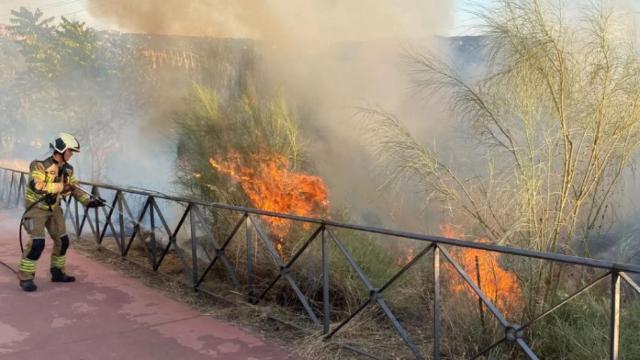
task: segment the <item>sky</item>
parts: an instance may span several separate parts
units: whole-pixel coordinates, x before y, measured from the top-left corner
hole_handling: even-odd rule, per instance
[[[478,21],[468,10],[470,5],[484,4],[490,2],[485,0],[455,0],[453,8],[453,23],[452,27],[447,35],[452,36],[456,36],[474,34],[473,28],[478,25]]]
[[[18,9],[21,5],[32,10],[39,7],[47,16],[56,16],[54,17],[64,16],[70,19],[82,21],[93,27],[101,29],[109,29],[114,28],[109,24],[98,20],[90,16],[86,0],[0,0],[0,23],[7,24],[11,15],[11,10]],[[104,0],[105,5],[108,4],[108,0]]]
[[[21,5],[31,9],[40,8],[46,15],[53,16],[63,16],[75,20],[83,21],[95,28],[121,30],[116,28],[111,24],[92,17],[89,13],[89,9],[87,5],[87,0],[0,0],[0,23],[7,24],[9,20],[12,9],[18,9]],[[454,0],[453,16],[453,25],[449,32],[441,35],[459,35],[469,33],[475,22],[473,16],[462,10],[470,0]],[[99,0],[104,6],[108,6],[110,0]],[[477,0],[473,2],[482,2],[487,0]],[[99,4],[94,6],[100,6]]]
[[[50,16],[65,16],[73,20],[83,21],[94,28],[105,29],[121,30],[112,24],[92,17],[89,13],[88,0],[0,0],[0,24],[7,24],[12,10],[22,6],[33,9],[37,7]],[[492,0],[453,0],[452,15],[452,25],[445,34],[438,34],[448,36],[471,35],[475,34],[474,27],[478,24],[478,20],[471,14],[467,11],[471,6],[478,5],[488,5]],[[622,3],[627,11],[631,11],[636,19],[640,19],[640,1],[636,0],[613,0],[614,3]],[[100,10],[99,6],[109,6],[110,0],[94,0],[94,10]]]

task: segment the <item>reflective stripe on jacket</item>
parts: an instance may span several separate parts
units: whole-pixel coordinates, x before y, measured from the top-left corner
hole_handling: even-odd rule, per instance
[[[42,201],[36,205],[38,208],[50,210],[60,206],[61,197],[69,194],[62,194],[65,182],[72,185],[79,183],[73,173],[73,167],[68,164],[60,165],[52,156],[42,161],[34,160],[30,165],[29,183],[25,187],[25,206],[27,207],[44,197]],[[87,194],[79,190],[74,190],[71,194],[84,205],[88,203],[90,198]]]

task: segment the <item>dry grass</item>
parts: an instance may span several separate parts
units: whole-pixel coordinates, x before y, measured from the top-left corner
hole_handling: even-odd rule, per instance
[[[121,258],[115,251],[115,242],[105,239],[104,246],[97,246],[93,241],[79,241],[74,244],[75,248],[94,260],[109,265],[126,276],[133,278],[173,299],[188,305],[203,314],[243,327],[292,352],[296,357],[310,359],[363,359],[368,357],[348,349],[350,345],[389,360],[414,358],[378,305],[370,305],[335,334],[331,341],[325,341],[316,328],[312,328],[303,311],[294,303],[281,303],[276,299],[267,299],[256,305],[247,302],[246,294],[233,288],[220,273],[211,274],[211,279],[202,285],[208,292],[193,292],[182,271],[182,260],[175,254],[168,254],[158,272],[151,271],[143,246],[133,246],[127,258]],[[581,297],[531,329],[525,337],[539,354],[556,354],[561,359],[579,349],[588,349],[591,343],[591,354],[582,354],[583,359],[597,358],[608,349],[606,342],[598,341],[602,329],[608,329],[607,315],[609,310],[604,289],[596,288],[592,296]],[[485,310],[486,324],[481,324],[477,301],[469,297],[457,295],[443,285],[442,294],[441,354],[443,358],[453,359],[466,358],[500,338],[504,334],[495,319]],[[427,359],[431,358],[433,340],[432,321],[431,262],[427,261],[411,270],[385,293],[385,300],[421,352]],[[640,346],[635,335],[640,328],[639,303],[632,298],[625,298],[623,322],[622,355],[636,354]],[[508,342],[490,354],[491,359],[520,359],[523,355]],[[332,330],[349,313],[348,309],[333,306]],[[285,296],[286,286],[273,290],[281,296]],[[449,283],[445,270],[443,284]],[[312,301],[312,306],[316,308],[320,305]],[[520,318],[516,313],[509,318]]]

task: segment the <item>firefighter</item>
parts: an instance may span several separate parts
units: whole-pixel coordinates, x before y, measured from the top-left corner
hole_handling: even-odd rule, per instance
[[[20,287],[27,292],[35,291],[37,287],[34,281],[37,262],[40,257],[45,246],[45,228],[54,242],[54,246],[51,256],[50,269],[52,282],[74,282],[75,278],[65,273],[66,254],[69,244],[69,238],[66,232],[64,215],[61,206],[61,198],[68,195],[72,195],[86,207],[91,208],[99,207],[105,205],[100,198],[93,198],[84,192],[75,188],[77,181],[74,175],[72,166],[68,163],[74,153],[80,151],[80,145],[75,137],[66,133],[61,133],[50,145],[53,155],[42,161],[34,160],[30,165],[29,181],[25,187],[25,204],[24,225],[30,237],[20,261],[18,274]]]

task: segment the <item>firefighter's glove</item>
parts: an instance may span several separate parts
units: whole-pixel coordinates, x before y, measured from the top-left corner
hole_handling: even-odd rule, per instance
[[[64,184],[62,192],[63,194],[67,194],[75,190],[75,187],[72,185],[68,183],[64,183]]]
[[[89,201],[86,206],[88,208],[95,208],[105,206],[106,202],[104,199],[97,197],[92,197]]]

